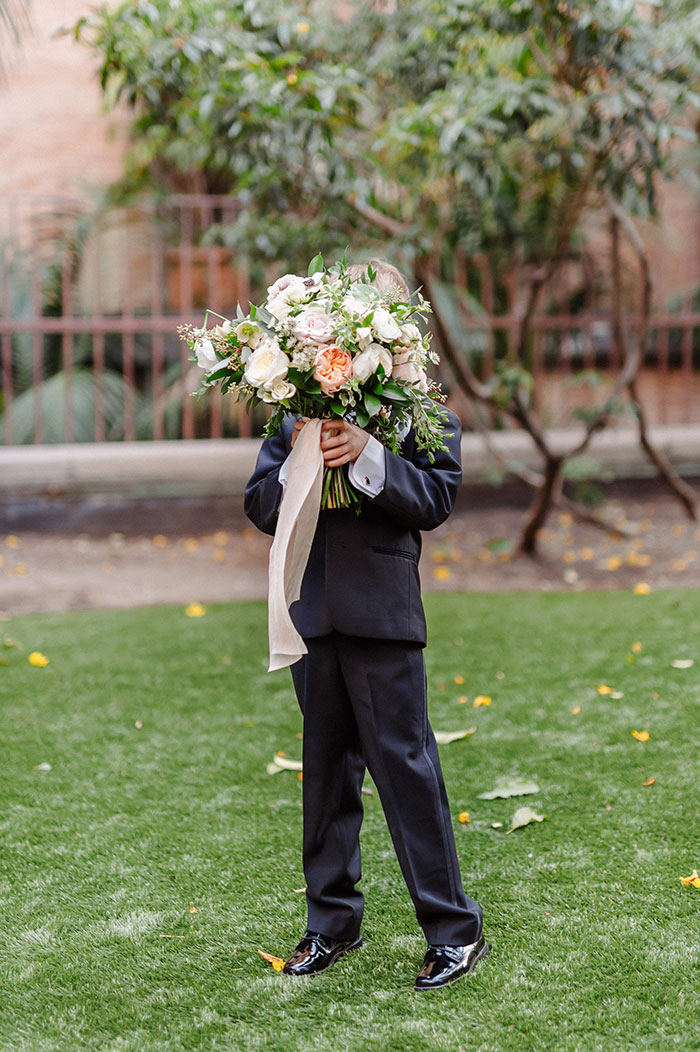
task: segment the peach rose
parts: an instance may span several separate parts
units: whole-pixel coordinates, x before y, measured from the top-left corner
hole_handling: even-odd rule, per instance
[[[351,354],[334,345],[329,345],[320,349],[315,358],[315,370],[313,376],[320,384],[324,394],[333,394],[341,388],[345,381],[351,377],[353,372]]]

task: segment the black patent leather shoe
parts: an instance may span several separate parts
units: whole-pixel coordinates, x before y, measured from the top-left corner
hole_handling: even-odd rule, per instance
[[[477,942],[463,946],[429,945],[424,960],[422,968],[415,982],[415,990],[421,990],[439,988],[452,982],[474,969],[478,962],[487,956],[490,951],[489,945],[482,936]]]
[[[285,964],[283,972],[290,975],[305,976],[317,974],[329,968],[342,956],[346,953],[361,946],[363,941],[360,936],[350,940],[340,940],[315,932],[307,931],[292,955]]]

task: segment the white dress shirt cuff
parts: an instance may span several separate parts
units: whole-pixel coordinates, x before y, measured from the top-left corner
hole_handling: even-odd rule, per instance
[[[355,462],[350,464],[348,472],[349,480],[356,490],[370,497],[376,497],[384,488],[386,476],[385,453],[385,448],[376,438],[370,436],[367,443]],[[286,487],[289,467],[289,457],[287,457],[279,469],[278,480],[283,489]]]
[[[356,460],[349,465],[349,480],[356,490],[370,497],[376,497],[385,487],[386,473],[385,448],[381,442],[371,435],[364,448]]]

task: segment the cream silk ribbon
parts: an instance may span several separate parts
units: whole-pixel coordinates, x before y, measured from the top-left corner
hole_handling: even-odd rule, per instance
[[[288,667],[308,652],[289,615],[289,606],[300,597],[301,584],[316,529],[320,507],[324,469],[324,461],[320,446],[322,420],[310,419],[298,435],[289,457],[287,480],[280,507],[278,521],[269,559],[268,619],[270,659],[269,671]]]

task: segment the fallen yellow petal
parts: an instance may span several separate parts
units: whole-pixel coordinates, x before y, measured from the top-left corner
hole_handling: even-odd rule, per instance
[[[28,659],[29,664],[36,667],[46,667],[49,663],[49,658],[40,652],[34,651],[29,654]]]
[[[581,710],[581,706],[577,704],[571,711],[572,715],[576,715],[580,714]]]
[[[472,821],[468,812],[464,811],[459,813],[458,817],[458,821],[463,824],[468,824]]]
[[[303,781],[303,771],[299,771],[297,775],[297,777],[300,782]]]
[[[474,698],[473,707],[491,706],[492,699],[488,696],[484,696],[480,695]]]
[[[258,949],[258,953],[269,963],[270,963],[275,971],[281,972],[285,964],[285,960]]]
[[[641,642],[634,642],[631,647],[633,653],[638,654],[642,652],[643,646]]]
[[[606,696],[614,693],[614,688],[609,686],[610,685],[602,684],[597,687],[598,694],[602,696]]]
[[[655,784],[655,779],[656,778],[652,777],[646,781],[641,784],[646,787],[651,786]]]
[[[638,582],[634,587],[633,591],[635,595],[647,595],[651,593],[651,588],[649,584],[645,582]]]
[[[650,733],[647,731],[641,731],[633,730],[632,733],[633,737],[642,742],[647,742],[650,738]]]
[[[468,703],[469,699],[468,696],[460,696],[457,700],[458,704],[464,704]]]
[[[198,912],[197,908],[193,906],[194,907],[190,907],[189,911],[192,915],[193,914]]]
[[[197,602],[191,602],[185,609],[185,616],[193,618],[198,618],[204,616],[206,612],[205,607],[201,604]]]
[[[464,677],[460,675],[458,675],[454,677],[453,682],[457,685],[463,685],[465,681],[464,682]]]
[[[700,876],[695,868],[691,875],[687,877],[681,877],[679,878],[682,884],[686,886],[692,886],[696,888],[700,888]]]

